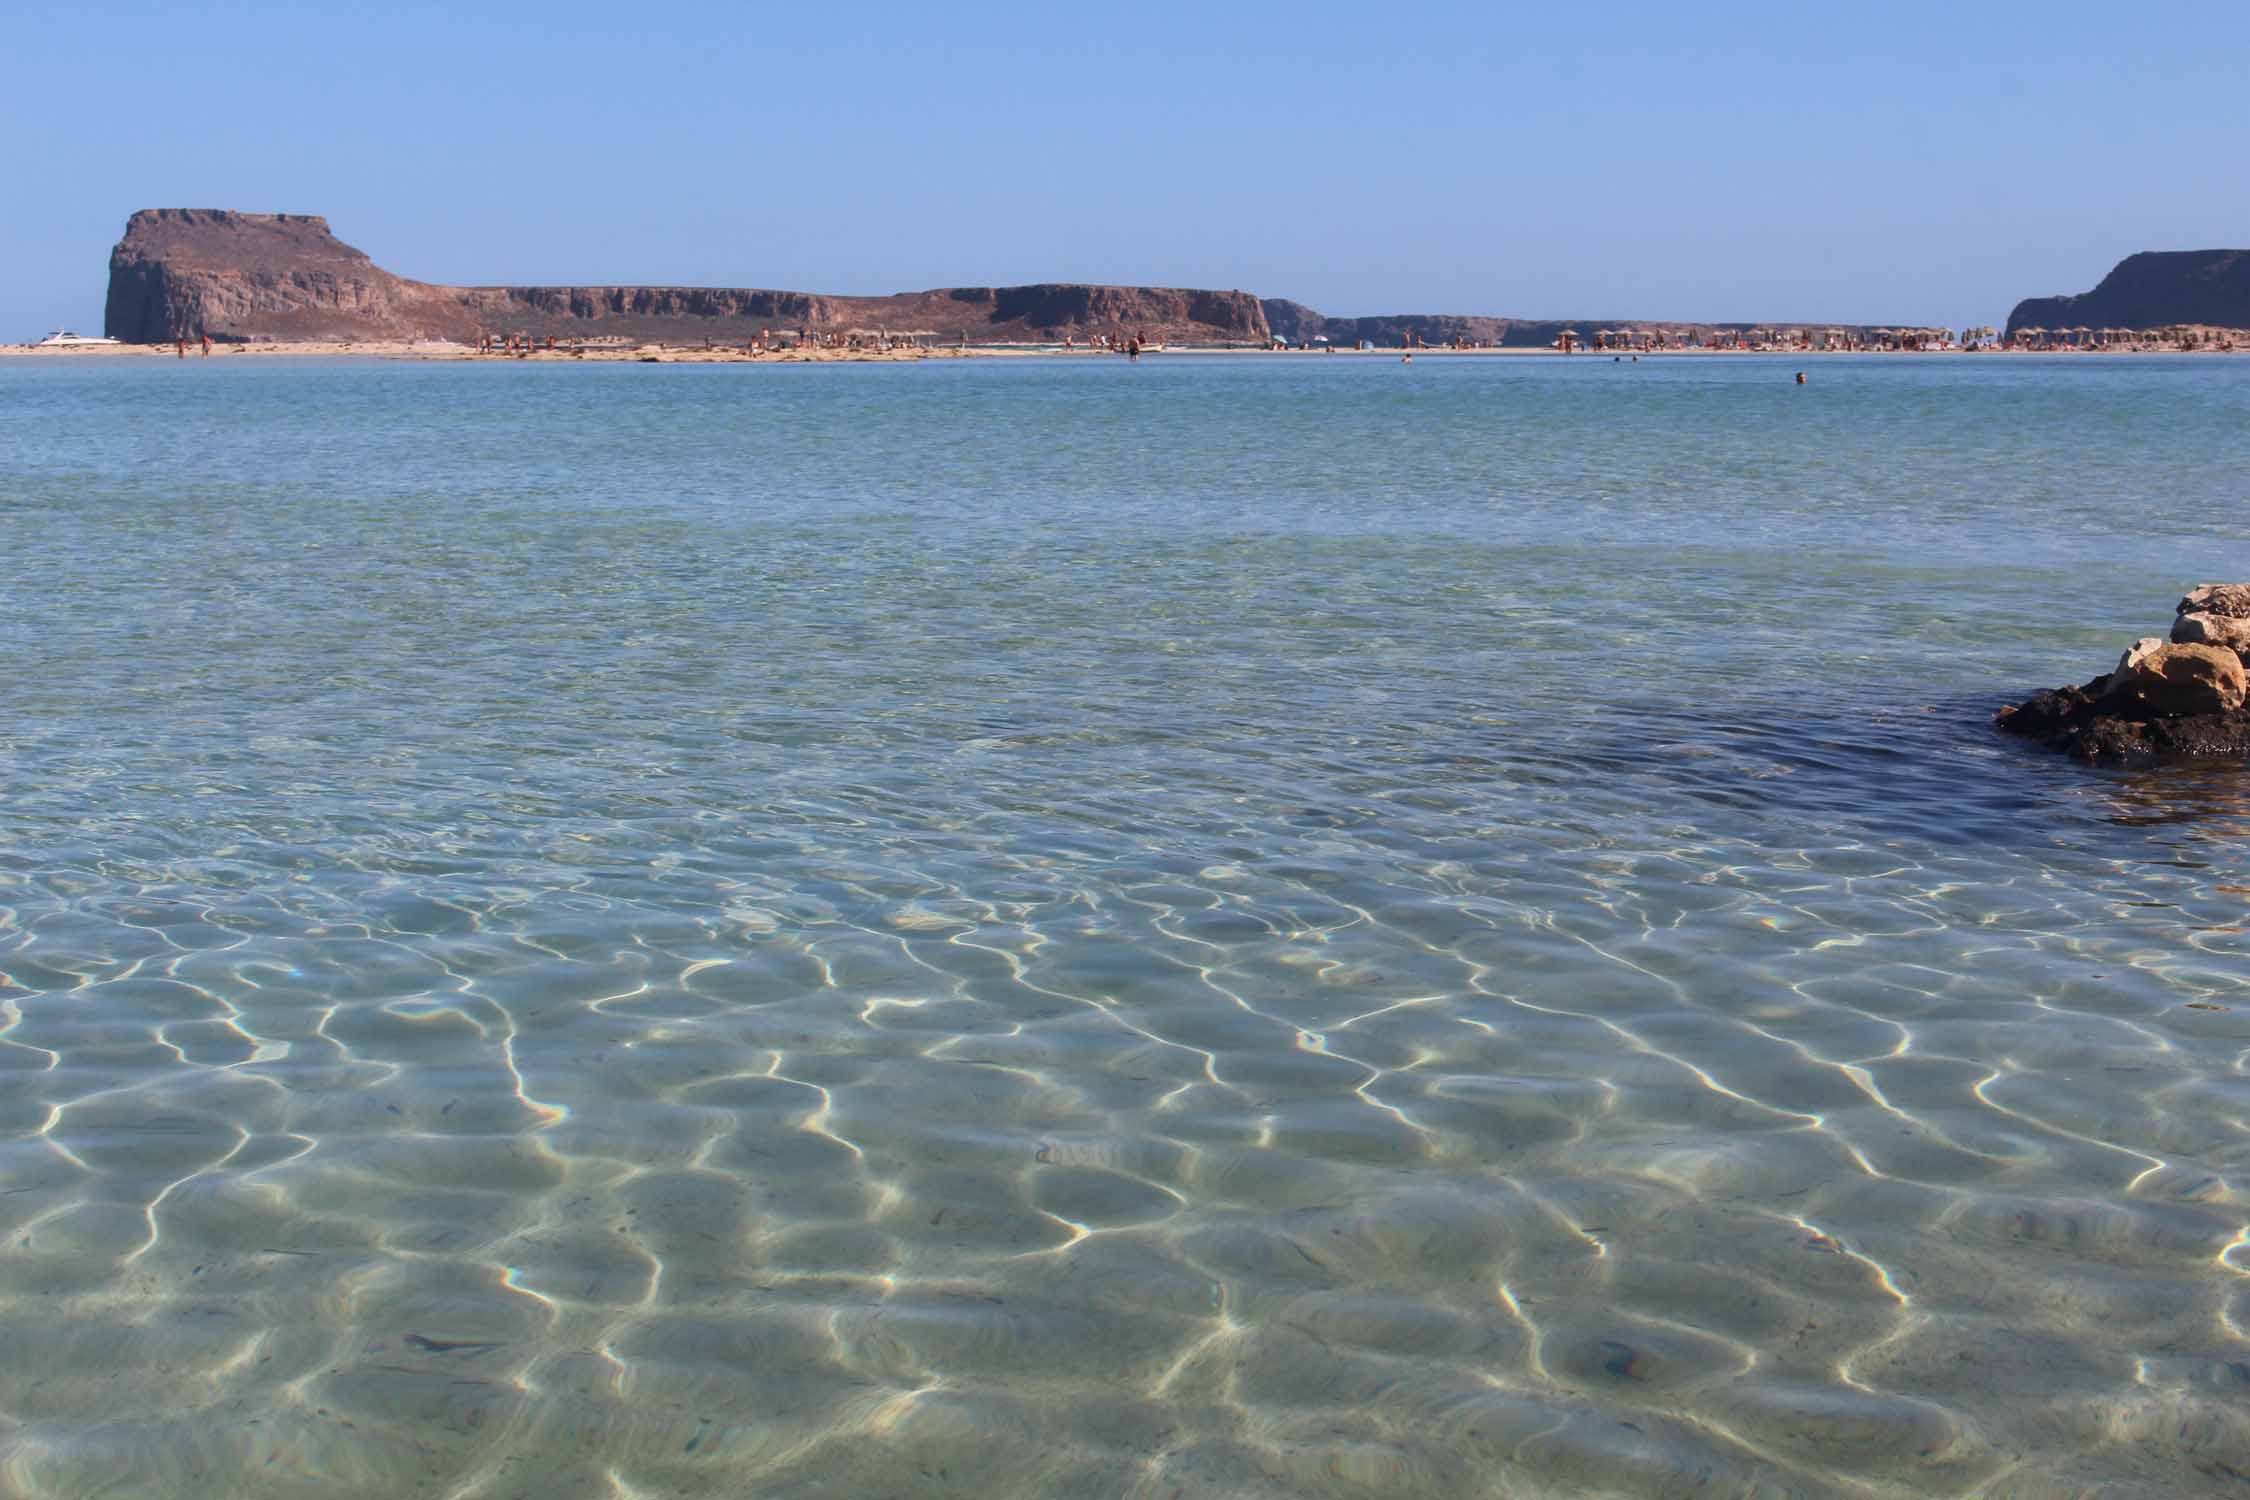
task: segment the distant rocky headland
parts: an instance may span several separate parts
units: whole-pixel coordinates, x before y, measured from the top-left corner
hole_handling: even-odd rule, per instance
[[[1063,283],[945,288],[883,296],[848,296],[774,289],[638,285],[448,286],[401,278],[335,236],[322,216],[157,208],[134,213],[111,256],[105,327],[108,335],[134,345],[209,338],[228,343],[309,343],[396,340],[608,340],[625,343],[741,343],[767,333],[805,331],[834,344],[861,332],[968,343],[1041,343],[1134,336],[1160,345],[1307,344],[1540,349],[1575,346],[1826,349],[1919,348],[1945,343],[1945,331],[1918,328],[1630,319],[1539,319],[1428,313],[1332,318],[1298,302],[1240,291]],[[2250,250],[2137,253],[2123,261],[2090,293],[2022,301],[2008,320],[2009,342],[2037,346],[2091,330],[2250,329]]]
[[[1163,345],[1262,345],[1268,342],[1397,345],[1551,348],[1568,329],[1586,346],[1615,328],[1679,343],[1756,342],[1791,331],[1826,346],[1874,347],[1901,331],[1863,326],[1784,329],[1786,325],[1618,319],[1565,320],[1426,314],[1331,319],[1299,303],[1236,291],[1056,283],[1009,287],[959,287],[868,298],[771,289],[656,286],[445,286],[398,277],[335,236],[322,216],[157,208],[134,213],[112,254],[105,325],[108,335],[135,345],[210,338],[231,343],[511,338],[653,342],[741,341],[772,331],[913,333],[951,342],[1048,342],[1130,334]]]
[[[2093,290],[2078,295],[2031,298],[2018,303],[2007,321],[2007,339],[2014,341],[2030,332],[2150,330],[2172,327],[2250,328],[2250,249],[2219,249],[2190,251],[2142,252],[2127,257],[2109,272]]]
[[[781,290],[650,286],[445,287],[396,276],[335,236],[322,216],[162,208],[134,213],[111,257],[105,324],[108,335],[135,344],[210,337],[222,342],[445,338],[466,343],[488,336],[584,338],[600,336],[653,341],[740,340],[770,329],[905,331],[978,341],[1038,340],[1126,329],[1155,341],[1190,343],[1265,342],[1269,332],[1257,298],[1239,291],[1064,284],[951,288],[881,297],[847,297]]]

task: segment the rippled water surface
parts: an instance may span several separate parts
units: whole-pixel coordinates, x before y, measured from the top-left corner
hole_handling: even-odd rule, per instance
[[[0,662],[0,1491],[12,1496],[1452,1497],[2239,1494],[2250,1481],[2250,781],[2229,770],[2094,774],[1996,740],[1988,715],[2008,692],[2092,675],[2197,581],[2250,576],[2250,364],[2219,360],[1821,360],[1803,389],[1774,361],[1210,359],[767,368],[239,364],[228,358],[0,368]]]

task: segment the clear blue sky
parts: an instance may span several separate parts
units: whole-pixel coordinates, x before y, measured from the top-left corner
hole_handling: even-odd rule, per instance
[[[687,282],[867,293],[966,283],[1086,280],[1239,287],[1341,313],[1432,311],[1577,316],[1999,323],[2019,296],[2082,290],[2131,250],[2250,244],[2250,5],[2110,3],[1410,5],[1348,3],[1104,6],[651,5],[158,5],[126,1],[12,8],[0,117],[0,339],[99,324],[108,250],[134,208],[181,205],[315,212],[393,271],[443,282]]]

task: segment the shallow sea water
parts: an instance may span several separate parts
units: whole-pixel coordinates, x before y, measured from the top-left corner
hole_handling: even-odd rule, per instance
[[[293,365],[220,358],[0,368],[0,661],[0,1493],[24,1497],[451,1496],[2143,1496],[2238,1493],[2250,1479],[2250,786],[2238,771],[2094,774],[1998,740],[1988,717],[2011,692],[2091,676],[2197,581],[2250,576],[2250,363],[1903,359],[1784,361],[1197,359],[808,368]]]

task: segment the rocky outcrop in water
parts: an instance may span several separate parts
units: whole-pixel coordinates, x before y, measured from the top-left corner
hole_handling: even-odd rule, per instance
[[[2207,585],[2191,591],[2177,606],[2170,641],[2148,637],[2127,648],[2116,669],[2081,685],[2039,692],[2026,702],[2001,709],[1996,721],[2001,729],[2031,738],[2092,764],[2138,766],[2173,760],[2243,760],[2250,755],[2250,602],[2250,585]]]
[[[2113,328],[2144,330],[2174,325],[2208,325],[2223,328],[2250,328],[2250,249],[2140,252],[2120,261],[2092,291],[2076,295],[2032,298],[2019,303],[2008,318],[2007,335],[2011,339],[2023,328]]]
[[[135,213],[111,258],[106,330],[126,342],[169,342],[175,339],[317,341],[439,338],[468,342],[484,334],[686,342],[736,342],[770,329],[928,334],[943,340],[1006,341],[1133,333],[1155,343],[1264,343],[1269,333],[1257,299],[1241,291],[1062,284],[951,288],[881,297],[849,297],[760,289],[635,286],[450,287],[418,282],[382,270],[364,253],[338,240],[321,216],[165,208]]]

